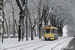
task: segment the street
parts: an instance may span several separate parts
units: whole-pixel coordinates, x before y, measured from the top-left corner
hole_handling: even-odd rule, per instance
[[[37,37],[33,40],[25,41],[19,42],[15,40],[18,38],[14,38],[10,39],[12,38],[6,39],[4,39],[4,43],[3,46],[4,48],[2,49],[7,50],[62,50],[60,49],[64,48],[64,46],[67,46],[69,42],[74,38],[72,37],[60,37],[56,40],[51,40],[53,41],[48,40],[50,41],[46,41],[43,39],[38,39],[38,37]],[[7,47],[7,45],[8,45],[8,46]]]

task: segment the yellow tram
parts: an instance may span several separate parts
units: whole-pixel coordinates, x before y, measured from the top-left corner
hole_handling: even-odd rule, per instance
[[[44,39],[47,40],[53,40],[58,39],[58,28],[51,26],[45,26],[44,29]]]

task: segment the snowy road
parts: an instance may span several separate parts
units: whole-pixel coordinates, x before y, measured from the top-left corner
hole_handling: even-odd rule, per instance
[[[57,50],[55,49],[59,50],[64,47],[65,47],[65,43],[67,46],[69,42],[70,41],[74,38],[70,37],[59,37],[58,40],[48,41],[46,41],[42,39],[38,40],[40,39],[31,41],[22,42],[16,43],[18,42],[14,43],[17,45],[10,45],[9,43],[9,47],[7,46],[3,49],[6,50]],[[12,44],[14,44],[13,42]],[[61,46],[61,47],[60,48],[60,46]]]

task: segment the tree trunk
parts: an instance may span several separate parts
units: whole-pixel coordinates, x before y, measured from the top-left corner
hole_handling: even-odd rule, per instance
[[[21,37],[21,30],[20,21],[18,27],[19,27],[18,34],[18,41],[20,41]]]
[[[15,37],[15,21],[13,17],[13,30],[12,34],[13,32],[13,37]]]
[[[27,5],[25,4],[26,0],[22,0],[22,4],[20,2],[19,0],[16,0],[18,6],[19,6],[19,9],[20,9],[20,13],[19,13],[20,17],[19,17],[20,19],[19,19],[19,25],[20,25],[18,33],[20,33],[18,35],[20,34],[19,38],[23,40],[24,37],[24,16],[25,16],[25,10],[22,9],[24,7],[23,5]],[[23,2],[23,1],[25,1]],[[22,5],[22,6],[21,6]],[[19,41],[20,41],[20,40]]]
[[[62,32],[63,34],[62,29],[61,27],[58,27],[58,36],[62,36]]]
[[[29,21],[29,37],[31,37],[31,26]]]
[[[12,9],[13,13],[12,11],[13,21],[13,29],[12,34],[13,32],[13,37],[15,37],[15,32],[16,34],[15,29],[15,25],[16,21],[14,15],[14,9],[13,5],[12,0],[11,1]]]
[[[8,27],[6,19],[5,18],[6,30],[7,30],[6,33],[8,36]]]
[[[3,15],[3,19],[2,26],[3,30],[2,37],[2,42],[3,44],[3,40],[4,28],[4,12],[2,10]]]
[[[26,41],[28,41],[28,26],[27,23],[28,25],[27,20],[28,20],[26,15]]]
[[[3,0],[0,0],[0,10],[2,10],[1,13],[2,13],[0,17],[2,16],[1,22],[2,21],[2,26],[1,24],[2,28],[1,26],[2,33],[1,31],[2,40],[1,38],[3,44],[3,39],[4,29],[4,17],[3,6]],[[3,20],[2,20],[2,19],[3,19]]]
[[[31,40],[33,40],[33,27],[31,25]]]
[[[42,24],[39,24],[39,40],[41,37],[41,28]]]
[[[20,13],[19,25],[19,32],[18,30],[19,36],[19,41],[22,40],[23,40],[24,36],[24,14],[22,10]]]
[[[9,33],[8,34],[8,38],[10,38],[10,15],[9,17],[9,31],[8,29]]]
[[[28,42],[28,21],[29,13],[27,3],[29,1],[25,0],[25,9],[26,21],[26,39]]]
[[[36,38],[36,32],[34,28],[34,33]]]
[[[20,20],[21,18],[21,37],[23,41],[24,38],[24,16],[21,16]]]

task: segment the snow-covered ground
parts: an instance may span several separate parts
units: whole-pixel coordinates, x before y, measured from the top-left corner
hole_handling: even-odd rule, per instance
[[[30,37],[28,41],[27,42],[24,38],[24,41],[18,42],[18,38],[14,38],[4,39],[4,43],[2,44],[0,44],[0,50],[2,49],[3,50],[3,49],[8,50],[60,50],[66,47],[68,44],[73,38],[74,37],[59,37],[58,40],[49,41],[51,40],[47,41],[43,40],[45,39],[40,39],[37,37],[35,37],[34,40],[30,40]]]

